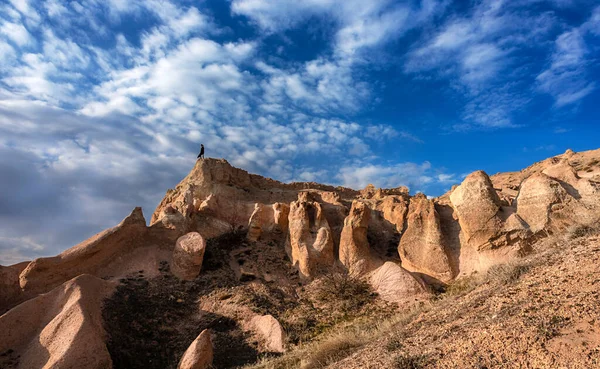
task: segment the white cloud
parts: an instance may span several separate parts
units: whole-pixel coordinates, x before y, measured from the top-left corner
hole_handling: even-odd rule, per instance
[[[584,37],[589,33],[597,35],[596,31],[600,24],[600,7],[597,7],[588,21],[559,35],[555,41],[554,50],[551,56],[549,66],[537,76],[538,89],[554,97],[556,106],[560,107],[578,102],[597,88],[596,82],[589,80],[588,69],[593,62],[593,58]]]
[[[22,24],[18,24],[5,21],[0,26],[0,33],[4,35],[9,39],[19,46],[24,46],[29,45],[35,43],[33,38],[28,31]]]
[[[364,165],[348,166],[341,168],[337,176],[343,185],[351,188],[358,189],[363,188],[369,183],[373,184],[377,187],[388,188],[393,188],[401,186],[406,186],[412,191],[420,189],[434,180],[430,173],[431,165],[428,161],[421,164],[409,163],[394,164],[389,166],[372,164]]]
[[[403,71],[420,79],[423,74],[448,81],[452,94],[459,92],[467,101],[462,115],[463,121],[450,127],[455,130],[490,129],[516,127],[512,116],[529,101],[523,95],[523,91],[529,88],[526,84],[529,77],[525,68],[514,68],[531,62],[522,54],[523,50],[537,49],[542,44],[543,37],[552,29],[555,21],[550,13],[532,13],[522,1],[485,0],[476,4],[467,14],[451,17],[432,32],[426,32],[424,37],[416,42],[407,56]]]

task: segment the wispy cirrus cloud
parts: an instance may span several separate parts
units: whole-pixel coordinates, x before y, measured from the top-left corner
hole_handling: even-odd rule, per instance
[[[465,95],[466,102],[462,117],[464,121],[452,127],[459,130],[509,128],[518,126],[511,116],[528,102],[528,98],[523,92],[530,77],[529,71],[521,67],[530,63],[531,57],[523,51],[538,49],[541,42],[556,25],[553,13],[549,11],[539,13],[525,6],[522,1],[486,0],[476,4],[467,16],[451,16],[442,25],[419,40],[408,54],[404,68],[406,74],[418,76],[424,73],[432,74],[443,80],[448,80],[451,89]]]
[[[597,61],[586,42],[586,38],[600,36],[600,6],[593,11],[591,18],[581,25],[570,29],[559,35],[554,44],[554,49],[552,53],[548,67],[537,76],[538,88],[542,92],[550,94],[555,100],[555,106],[560,107],[575,103],[591,93],[597,86],[596,82],[589,79],[589,68]]]

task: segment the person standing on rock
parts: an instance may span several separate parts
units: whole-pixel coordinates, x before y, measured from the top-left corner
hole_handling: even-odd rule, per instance
[[[200,152],[197,158],[201,158],[204,159],[204,147],[202,143],[201,146]]]

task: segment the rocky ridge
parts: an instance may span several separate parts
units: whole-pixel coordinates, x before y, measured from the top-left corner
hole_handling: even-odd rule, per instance
[[[253,342],[252,350],[283,351],[286,323],[283,328],[271,322],[268,329],[255,329],[257,317],[273,315],[256,301],[250,306],[231,298],[224,288],[240,291],[249,287],[255,290],[277,288],[278,300],[268,304],[288,304],[291,296],[298,296],[298,288],[310,291],[322,278],[340,270],[369,284],[381,300],[396,304],[406,304],[440,289],[457,278],[484,272],[492,266],[525,256],[538,240],[576,225],[587,224],[596,219],[600,205],[600,150],[579,153],[569,152],[537,163],[519,172],[497,174],[491,177],[482,171],[472,173],[445,195],[432,199],[420,194],[411,197],[406,188],[380,189],[369,186],[361,191],[312,183],[282,183],[235,168],[222,159],[200,159],[189,174],[173,189],[169,190],[152,215],[149,227],[140,208],[136,208],[123,222],[54,257],[37,259],[28,263],[0,268],[0,310],[11,309],[0,318],[0,331],[11,331],[14,338],[0,341],[0,351],[16,355],[13,367],[24,367],[37,336],[46,337],[49,322],[38,320],[35,300],[73,301],[63,292],[81,284],[102,284],[80,309],[98,328],[100,301],[113,295],[115,281],[179,278],[203,285],[192,289],[204,291],[190,305],[191,317],[206,312],[227,318],[238,328],[231,330]],[[59,348],[46,347],[48,363],[58,357],[56,367],[70,367],[83,357],[76,345],[67,344]],[[45,315],[51,320],[69,314],[68,302],[54,302],[55,309],[48,310]],[[246,238],[210,249],[210,242],[232,234]],[[107,352],[103,333],[90,336],[99,352]],[[32,329],[19,329],[12,325],[16,315]],[[110,354],[93,361],[110,368]],[[214,352],[207,347],[208,330],[202,341],[203,352]],[[279,338],[265,336],[265,332],[278,332]],[[218,286],[219,274],[229,287]],[[210,273],[212,279],[201,279],[203,273]],[[188,304],[183,296],[174,303]],[[29,314],[19,313],[25,309],[32,309]],[[208,359],[195,359],[207,365]]]

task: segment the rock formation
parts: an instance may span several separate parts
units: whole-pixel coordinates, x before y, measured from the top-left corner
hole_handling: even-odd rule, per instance
[[[330,227],[325,217],[320,203],[311,200],[308,192],[301,192],[298,197],[298,200],[291,203],[289,215],[289,244],[292,264],[297,267],[302,276],[309,278],[313,277],[322,271],[326,270],[332,266],[334,262],[334,245]]]
[[[451,280],[454,275],[446,248],[441,230],[440,219],[433,202],[421,194],[418,194],[410,200],[407,222],[407,227],[400,241],[398,250],[402,263],[402,267],[410,271],[420,273],[446,283]]]
[[[191,232],[181,237],[176,241],[171,266],[171,272],[178,278],[186,280],[192,280],[196,278],[200,272],[202,265],[206,244],[204,239],[198,232]]]
[[[146,231],[146,225],[141,208],[135,208],[130,215],[115,227],[108,229],[54,257],[36,259],[30,263],[20,276],[20,285],[25,291],[44,292],[70,279],[82,274],[95,274],[100,269],[110,264],[114,259],[140,245]]]
[[[2,332],[0,342],[0,352],[7,352],[10,348],[19,358],[19,368],[90,368],[103,369],[112,367],[112,361],[106,346],[101,314],[102,300],[111,293],[116,283],[104,281],[91,275],[80,275],[47,293],[22,303],[0,317],[0,331]]]
[[[100,312],[103,297],[117,295],[129,298],[132,291],[122,287],[141,286],[150,281],[171,281],[169,294],[159,296],[169,306],[198,303],[184,294],[171,293],[173,286],[210,295],[215,309],[202,312],[202,324],[225,321],[233,327],[241,322],[246,335],[252,328],[264,342],[259,350],[283,353],[286,338],[281,325],[270,315],[249,318],[257,313],[243,303],[257,300],[261,307],[286,306],[288,298],[298,298],[298,291],[311,288],[313,279],[323,273],[331,273],[339,263],[369,283],[383,300],[400,304],[429,293],[430,288],[450,283],[459,276],[483,272],[494,264],[507,262],[524,255],[538,239],[574,227],[584,227],[597,221],[600,213],[600,150],[584,153],[569,152],[535,164],[518,172],[500,173],[489,177],[483,170],[472,173],[459,185],[437,199],[420,194],[411,197],[406,188],[378,189],[371,185],[361,191],[309,183],[283,183],[232,167],[224,160],[207,159],[198,161],[190,173],[174,189],[169,190],[154,212],[150,227],[146,225],[141,209],[137,208],[117,226],[104,231],[56,256],[8,267],[0,266],[0,309],[13,308],[0,317],[0,351],[11,349],[21,357],[20,367],[111,367],[111,359],[106,347]],[[181,358],[180,368],[205,368],[212,362],[211,334],[204,330]],[[255,291],[236,299],[227,291],[230,285]],[[218,294],[208,288],[214,275],[224,287]],[[215,340],[223,340],[222,332],[215,330]],[[280,300],[271,301],[270,296],[284,294]],[[118,280],[120,293],[111,294]]]
[[[380,297],[386,301],[393,302],[400,302],[412,296],[417,296],[427,292],[426,288],[414,277],[407,271],[400,266],[392,262],[386,262],[374,271],[370,278],[370,283],[374,291],[378,293]]]
[[[371,269],[371,257],[369,243],[367,237],[367,230],[370,220],[371,210],[365,203],[357,200],[352,203],[352,207],[348,216],[344,221],[344,227],[341,234],[339,249],[339,258],[341,262],[348,270],[351,274],[358,275],[367,272]]]
[[[458,217],[459,223],[469,245],[477,250],[495,236],[502,227],[502,221],[499,216],[500,206],[500,200],[494,189],[491,181],[485,172],[481,171],[476,171],[466,177],[462,184],[455,189],[450,195],[450,199],[453,207]]]
[[[247,239],[251,241],[256,241],[265,233],[270,233],[274,232],[280,235],[287,232],[289,220],[288,220],[290,208],[288,204],[280,203],[275,203],[271,205],[265,205],[257,203],[248,223]]]
[[[213,357],[213,347],[210,332],[207,330],[203,330],[187,349],[181,359],[177,368],[180,369],[208,369],[212,367]]]
[[[529,177],[522,183],[517,200],[518,207],[517,214],[528,224],[531,231],[538,232],[549,227],[552,219],[551,214],[564,206],[570,197],[566,191],[559,182],[542,173],[536,173]]]
[[[285,349],[285,340],[286,336],[284,331],[279,322],[271,315],[264,315],[262,316],[256,316],[251,319],[250,323],[255,331],[265,343],[268,352],[284,353]]]

